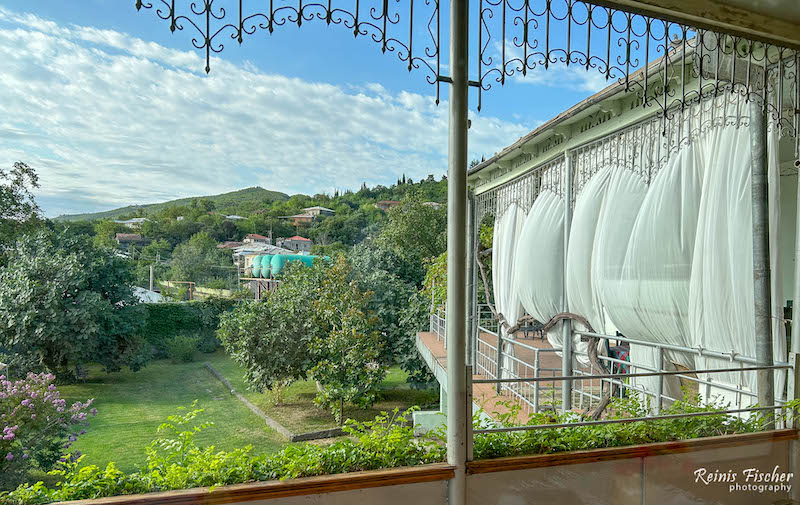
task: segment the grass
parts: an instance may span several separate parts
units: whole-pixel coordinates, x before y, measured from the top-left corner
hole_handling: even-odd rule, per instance
[[[214,445],[222,451],[252,445],[257,453],[274,452],[286,443],[286,439],[266,426],[264,421],[254,414],[226,390],[222,384],[204,367],[202,361],[207,355],[198,353],[196,362],[176,364],[168,360],[155,361],[136,373],[125,371],[107,374],[92,366],[87,382],[73,385],[62,385],[59,389],[68,402],[93,398],[99,414],[91,419],[86,434],[80,437],[73,448],[85,454],[84,463],[104,466],[112,460],[124,471],[137,471],[145,462],[145,449],[156,435],[157,427],[180,407],[189,407],[194,400],[198,400],[198,408],[204,408],[203,420],[213,421],[216,425],[199,434],[196,441],[201,445]]]
[[[145,461],[145,449],[155,437],[158,426],[179,407],[188,407],[198,399],[198,407],[205,409],[202,420],[215,422],[215,426],[204,431],[196,438],[199,445],[213,445],[222,451],[253,445],[255,453],[270,453],[289,443],[283,436],[266,426],[265,422],[236,399],[202,364],[206,360],[225,376],[236,389],[270,416],[296,434],[338,426],[332,415],[312,404],[317,390],[314,381],[301,381],[287,388],[283,405],[275,407],[267,395],[248,390],[243,380],[243,370],[222,349],[212,354],[197,353],[195,363],[175,363],[169,360],[154,361],[138,372],[124,371],[107,375],[97,367],[90,367],[90,374],[86,382],[58,387],[69,403],[94,397],[98,415],[92,418],[86,432],[72,447],[86,455],[82,463],[103,466],[113,460],[121,470],[128,472],[139,470]],[[414,390],[405,382],[407,375],[397,367],[391,367],[382,385],[381,400],[368,410],[346,405],[344,416],[360,420],[370,420],[382,411],[432,403],[438,399],[438,390]]]
[[[244,370],[224,353],[220,351],[212,355],[205,355],[204,358],[230,381],[233,387],[264,412],[294,433],[302,433],[326,429],[338,426],[332,414],[314,405],[313,401],[317,391],[315,382],[310,380],[297,382],[288,387],[283,396],[283,404],[274,406],[269,395],[248,390],[248,386],[243,379]],[[426,406],[438,401],[438,389],[411,389],[406,380],[407,374],[395,365],[390,368],[381,386],[381,398],[373,407],[366,409],[345,405],[344,417],[362,421],[374,419],[381,411],[390,411],[396,408],[403,410],[413,405]]]

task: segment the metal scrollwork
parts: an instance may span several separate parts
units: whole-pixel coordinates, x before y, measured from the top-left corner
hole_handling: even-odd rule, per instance
[[[190,28],[192,45],[196,48],[205,51],[205,72],[210,72],[212,54],[220,53],[225,48],[224,41],[229,38],[241,44],[245,35],[252,35],[261,30],[272,34],[276,28],[291,25],[299,27],[308,22],[323,22],[329,26],[341,26],[351,31],[355,38],[363,37],[380,45],[382,53],[394,53],[400,61],[406,63],[408,71],[422,70],[428,82],[436,87],[436,104],[440,99],[440,83],[447,80],[441,75],[440,41],[440,0],[384,0],[380,1],[358,0],[330,0],[322,2],[267,0],[258,3],[264,10],[245,10],[244,0],[229,2],[237,5],[228,12],[220,0],[177,0],[184,7],[176,6],[176,0],[136,0],[136,9],[154,9],[158,17],[169,22],[172,33]],[[424,23],[424,30],[415,32],[415,24]]]

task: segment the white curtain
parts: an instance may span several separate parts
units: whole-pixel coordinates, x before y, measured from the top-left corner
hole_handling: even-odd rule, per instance
[[[734,351],[740,355],[755,357],[754,298],[752,239],[751,160],[750,131],[745,127],[726,126],[711,130],[703,139],[704,179],[690,289],[690,336],[693,346],[724,352]],[[777,240],[779,217],[779,198],[777,144],[777,132],[772,132],[769,143],[769,188],[770,239],[772,280],[774,359],[784,361],[786,354],[785,332],[782,322],[782,305]],[[757,402],[754,398],[715,387],[708,389],[702,384],[699,391],[704,400],[745,407]],[[721,383],[729,387],[743,386],[750,391],[755,391],[755,373],[726,373],[701,374],[702,379]],[[732,364],[729,360],[697,357],[698,368],[730,368]],[[785,373],[776,373],[776,395],[781,396],[785,382]]]
[[[525,213],[516,203],[511,203],[502,215],[496,219],[493,234],[492,267],[494,297],[496,310],[505,317],[510,326],[514,326],[522,314],[522,306],[520,302],[517,286],[517,276],[514,271],[515,263],[516,246],[524,223]]]
[[[516,203],[511,203],[502,215],[496,219],[493,233],[492,268],[495,309],[503,316],[510,326],[515,326],[523,311],[518,292],[518,275],[515,271],[515,258],[517,246],[525,219],[525,211]],[[507,377],[506,371],[514,371],[514,362],[509,358],[514,356],[514,349],[512,344],[503,344],[503,361],[498,364],[502,370],[498,370],[498,377]],[[501,325],[498,331],[507,338],[513,340],[514,334],[506,334],[505,328]]]
[[[517,248],[516,273],[519,279],[518,285],[520,300],[526,312],[540,322],[545,323],[558,313],[562,312],[564,291],[564,202],[562,197],[549,190],[545,190],[537,197],[528,214]],[[561,347],[561,324],[557,324],[547,334],[547,338],[554,347]]]

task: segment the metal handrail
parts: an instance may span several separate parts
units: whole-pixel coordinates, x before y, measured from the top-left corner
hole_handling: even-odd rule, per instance
[[[741,368],[715,369],[652,372],[636,373],[602,374],[578,376],[574,375],[568,376],[557,376],[542,378],[516,378],[478,379],[471,381],[474,383],[494,383],[501,382],[505,383],[518,382],[549,382],[555,380],[560,380],[565,381],[579,379],[602,379],[625,378],[675,375],[680,375],[688,373],[706,373],[768,370],[789,369],[792,365],[774,365],[768,366],[761,366]]]
[[[645,421],[652,421],[658,419],[672,419],[723,414],[734,414],[739,413],[761,411],[783,409],[783,406],[766,406],[764,407],[755,407],[739,409],[733,409],[676,414],[671,414],[648,417],[637,417],[631,418],[609,419],[597,421],[582,421],[571,423],[541,424],[537,425],[527,425],[508,427],[479,429],[472,432],[475,434],[481,434],[502,432],[523,431],[558,428],[566,428],[570,427],[626,423]]]

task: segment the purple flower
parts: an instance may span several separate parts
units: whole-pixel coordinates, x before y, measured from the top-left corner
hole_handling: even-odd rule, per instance
[[[14,455],[13,454],[9,452],[6,456],[6,460],[10,462],[11,461],[14,459]]]

